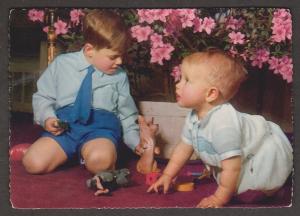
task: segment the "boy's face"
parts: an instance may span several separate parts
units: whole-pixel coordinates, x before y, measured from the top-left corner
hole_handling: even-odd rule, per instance
[[[179,106],[196,109],[200,111],[204,104],[205,106],[206,100],[207,92],[210,86],[210,84],[206,81],[207,79],[206,77],[210,69],[204,64],[193,66],[185,62],[181,66],[181,70],[182,74],[181,79],[176,85],[176,99]]]
[[[96,69],[100,70],[106,74],[111,74],[115,73],[116,69],[122,64],[122,58],[119,52],[111,49],[103,48],[98,50],[94,48],[91,49],[93,50],[89,50],[89,61]]]

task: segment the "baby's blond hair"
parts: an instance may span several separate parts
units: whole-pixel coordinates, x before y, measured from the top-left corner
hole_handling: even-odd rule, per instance
[[[210,48],[204,51],[194,53],[184,58],[183,63],[188,63],[186,64],[192,65],[196,68],[202,64],[206,64],[211,70],[206,72],[208,82],[214,86],[218,88],[223,98],[223,100],[227,101],[231,99],[235,95],[238,90],[240,85],[247,77],[247,72],[241,62],[234,58],[228,55],[224,52],[218,49],[214,48]]]

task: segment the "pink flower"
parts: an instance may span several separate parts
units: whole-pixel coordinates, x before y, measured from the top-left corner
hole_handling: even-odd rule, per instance
[[[251,62],[252,61],[251,65],[254,66],[259,66],[257,67],[262,68],[263,63],[267,62],[269,59],[269,54],[270,54],[268,50],[264,49],[260,49],[256,51],[255,54],[250,57]]]
[[[285,39],[291,40],[292,36],[292,24],[291,15],[289,11],[290,10],[283,9],[279,9],[274,12],[272,22],[272,28],[271,26],[272,31],[272,35],[271,37],[272,41],[277,42],[281,42],[287,40]]]
[[[154,11],[154,15],[155,19],[154,17],[155,20],[159,20],[163,22],[166,22],[166,17],[169,16],[170,13],[172,13],[172,10],[170,9],[155,9]]]
[[[196,18],[195,17],[196,9],[176,9],[176,14],[177,12],[179,16],[184,17],[182,16],[187,16],[191,18],[192,19]]]
[[[244,44],[245,40],[245,35],[240,32],[233,32],[229,33],[230,42],[234,44]]]
[[[283,9],[277,9],[274,13],[274,15],[273,13],[274,18],[281,18],[279,19],[291,18],[291,14],[290,14],[289,10]]]
[[[70,11],[71,22],[75,24],[77,26],[80,22],[81,15],[82,16],[84,16],[84,12],[83,14],[82,10],[78,9],[74,9]]]
[[[216,25],[215,21],[214,19],[209,17],[205,17],[203,20],[203,28],[206,32],[209,36],[210,35],[212,30]]]
[[[280,59],[273,56],[268,60],[269,68],[269,69],[274,71],[275,75],[276,74],[280,73],[281,67],[280,63]]]
[[[238,30],[243,26],[245,22],[242,18],[236,19],[231,16],[228,20],[227,18],[226,27],[226,29]]]
[[[174,50],[174,47],[170,44],[166,44],[162,47],[154,48],[151,49],[150,54],[151,52],[151,57],[150,62],[153,63],[157,63],[161,65],[163,65],[163,60],[170,60],[172,51]]]
[[[44,12],[45,11],[41,10],[32,9],[28,11],[28,16],[30,20],[35,22],[36,21],[43,22],[44,20]]]
[[[56,35],[62,34],[66,34],[68,31],[67,23],[62,21],[63,20],[58,20],[58,21],[54,23],[55,31]]]
[[[179,66],[175,66],[174,68],[173,66],[173,69],[171,73],[171,75],[174,79],[175,82],[180,81],[181,77],[181,71]]]
[[[292,82],[293,70],[293,68],[292,59],[287,56],[285,56],[281,58],[280,61],[281,68],[280,69],[280,74],[282,75],[283,79],[287,81],[288,83]]]
[[[147,26],[143,27],[139,25],[137,25],[132,27],[131,28],[131,33],[132,37],[137,39],[138,42],[147,41],[150,35],[151,33],[152,35],[153,31],[150,26]]]
[[[193,19],[190,19],[190,17],[186,16],[180,18],[182,24],[182,28],[192,27],[194,23],[193,24]]]
[[[161,52],[161,48],[152,48],[150,54],[151,52],[151,57],[150,62],[153,63],[159,63],[157,64],[163,65],[163,55],[162,57],[160,50]]]
[[[289,24],[285,26],[286,34],[286,38],[289,40],[293,39],[292,38],[292,24]]]
[[[48,33],[49,29],[49,26],[45,26],[44,28],[43,26],[43,31],[46,33]]]
[[[194,28],[193,32],[195,33],[196,32],[202,32],[204,28],[203,23],[202,25],[203,20],[202,19],[197,17],[198,18],[196,18],[193,20],[194,24]]]
[[[182,24],[180,18],[178,10],[172,10],[172,14],[171,12],[169,16],[168,15],[167,21],[165,27],[165,29],[163,31],[166,36],[172,35],[176,35],[182,28]]]
[[[150,37],[151,43],[153,48],[162,47],[164,46],[163,39],[162,41],[162,36],[156,33],[152,34]]]
[[[272,34],[273,32],[272,39],[273,41],[278,42],[284,41],[286,37],[286,31],[284,26],[282,25],[277,25],[275,26],[274,26],[273,30]]]
[[[195,11],[194,9],[178,9],[178,12],[180,16],[180,20],[182,24],[182,28],[191,27],[192,27],[194,23],[193,20],[196,18]]]
[[[146,9],[138,9],[137,12],[138,12],[139,20],[140,23],[147,22],[149,24],[153,23],[154,19],[154,13],[153,15],[152,10]]]
[[[149,24],[153,23],[154,21],[159,20],[163,22],[166,22],[166,17],[173,11],[169,9],[138,9],[139,22],[141,23],[145,22]]]

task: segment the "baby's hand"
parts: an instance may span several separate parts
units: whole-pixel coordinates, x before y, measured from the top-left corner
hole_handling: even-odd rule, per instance
[[[147,192],[151,192],[153,191],[157,193],[159,192],[159,189],[162,185],[163,189],[164,194],[166,194],[168,190],[169,189],[172,182],[172,178],[169,176],[165,174],[163,174],[157,181],[148,188]]]
[[[197,206],[199,208],[217,208],[222,207],[225,203],[225,202],[214,195],[211,195],[211,196],[204,198],[203,198]]]
[[[48,118],[45,122],[45,130],[51,133],[56,136],[57,136],[64,132],[64,129],[60,128],[58,124],[59,119],[52,117]]]

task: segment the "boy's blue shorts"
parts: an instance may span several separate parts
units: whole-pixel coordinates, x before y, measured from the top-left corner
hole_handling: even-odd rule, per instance
[[[84,144],[89,141],[98,138],[106,138],[112,141],[115,145],[117,151],[119,146],[121,142],[121,134],[122,132],[121,127],[121,123],[117,116],[113,113],[105,110],[91,110],[90,117],[86,124],[82,124],[77,122],[73,123],[71,120],[72,106],[68,106],[60,109],[56,111],[56,114],[59,119],[68,123],[69,127],[67,131],[64,132],[60,135],[56,136],[46,131],[42,132],[42,137],[50,137],[54,139],[62,148],[67,155],[69,161],[77,158],[81,160],[81,149]]]

